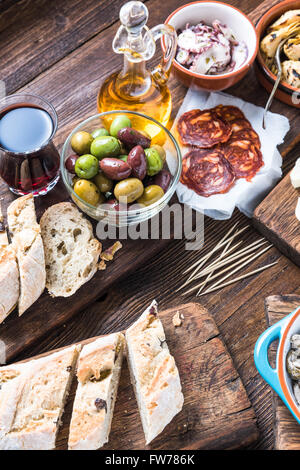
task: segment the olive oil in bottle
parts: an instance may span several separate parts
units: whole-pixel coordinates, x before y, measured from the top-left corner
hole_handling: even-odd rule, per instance
[[[120,11],[120,19],[122,24],[119,28],[113,42],[113,51],[124,56],[124,62],[122,70],[111,75],[105,80],[98,94],[98,108],[99,112],[115,110],[124,110],[137,111],[153,118],[166,126],[170,117],[172,106],[171,95],[167,85],[171,67],[177,45],[177,37],[174,28],[168,25],[159,25],[149,30],[146,25],[148,18],[148,10],[142,2],[136,1],[130,1],[123,6]],[[164,44],[163,51],[163,60],[154,70],[150,71],[146,69],[146,62],[152,58],[156,49],[155,41],[162,38]],[[149,122],[144,128],[152,138],[160,132],[160,128],[154,124],[150,126]]]

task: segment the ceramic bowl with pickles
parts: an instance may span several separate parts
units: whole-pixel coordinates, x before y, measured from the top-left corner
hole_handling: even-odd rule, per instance
[[[94,219],[104,221],[115,226],[124,226],[141,223],[159,213],[166,205],[174,194],[181,173],[182,161],[180,150],[172,134],[162,125],[152,118],[137,112],[121,110],[102,113],[88,118],[74,129],[66,140],[61,156],[61,172],[64,183],[72,199],[80,209]]]

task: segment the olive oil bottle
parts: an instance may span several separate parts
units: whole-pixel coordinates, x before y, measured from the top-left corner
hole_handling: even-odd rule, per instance
[[[121,23],[113,42],[113,51],[124,56],[124,62],[122,70],[111,75],[105,80],[98,94],[98,111],[102,112],[114,110],[127,110],[140,112],[153,118],[166,126],[170,117],[172,106],[171,94],[167,86],[169,76],[177,45],[177,37],[174,28],[168,25],[161,24],[151,29],[147,29],[148,12],[147,8],[141,1],[130,1],[123,6],[120,11],[120,19]],[[163,49],[163,58],[160,64],[151,71],[146,68],[146,62],[154,56],[158,39],[162,39]],[[148,124],[146,131],[153,137],[161,130],[158,126]]]

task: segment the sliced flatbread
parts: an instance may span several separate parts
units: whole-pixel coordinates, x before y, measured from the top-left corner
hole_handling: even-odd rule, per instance
[[[0,391],[0,450],[50,450],[55,448],[55,441],[66,399],[68,395],[77,360],[80,347],[75,345],[51,355],[19,365],[0,368],[0,382],[3,386]]]
[[[118,386],[121,369],[124,347],[124,336],[120,333],[115,333],[97,340],[85,346],[80,355],[77,372],[78,386],[74,403],[68,444],[69,450],[95,450],[100,448],[108,441]]]
[[[128,362],[132,383],[134,387],[146,440],[146,444],[149,444],[156,436],[162,432],[165,427],[182,408],[184,400],[178,370],[173,357],[170,353],[167,345],[163,326],[158,317],[157,306],[155,300],[146,311],[141,316],[126,332],[127,352]]]
[[[7,217],[9,229],[12,236],[12,243],[16,253],[20,276],[20,284],[19,311],[20,317],[40,296],[45,288],[46,277],[44,251],[40,230],[40,226],[37,222],[34,204],[33,195],[29,194],[13,201],[8,208],[7,213]]]
[[[98,269],[98,262],[102,246],[100,242],[94,238],[92,225],[79,211],[74,204],[66,202],[57,204],[50,207],[43,215],[40,222],[45,251],[47,280],[46,278],[46,286],[53,297],[61,296],[66,297],[73,295],[82,285],[90,280]]]
[[[6,319],[9,314],[13,311],[17,304],[19,297],[19,272],[16,260],[15,249],[9,244],[1,210],[1,203],[0,205],[0,324]]]

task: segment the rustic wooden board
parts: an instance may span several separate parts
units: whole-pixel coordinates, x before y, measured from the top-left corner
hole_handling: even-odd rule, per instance
[[[280,450],[300,450],[300,427],[299,425],[282,401],[274,391],[273,394],[274,426],[275,449]],[[265,306],[267,321],[270,326],[280,320],[300,305],[300,295],[276,295],[265,298]],[[270,350],[270,361],[274,363],[276,356],[276,348],[277,344],[273,344]]]
[[[175,358],[180,374],[185,400],[183,409],[147,449],[176,449],[225,449],[242,448],[254,442],[258,437],[255,415],[247,396],[242,382],[222,341],[212,316],[200,304],[190,303],[163,311],[159,314],[164,326],[169,347]],[[131,387],[126,361],[124,361],[109,443],[103,449],[134,450],[145,449],[144,437],[132,386]],[[70,395],[57,441],[57,449],[65,449],[67,444],[68,430],[76,387],[75,379]],[[172,318],[178,310],[185,317],[181,327],[174,328]],[[80,343],[87,344],[96,338],[91,338]],[[34,358],[47,355],[43,354]]]
[[[257,208],[254,213],[253,220],[254,226],[282,252],[300,267],[300,247],[299,230],[300,224],[295,215],[295,210],[300,192],[299,190],[293,188],[290,179],[290,172],[281,181],[269,194]]]

